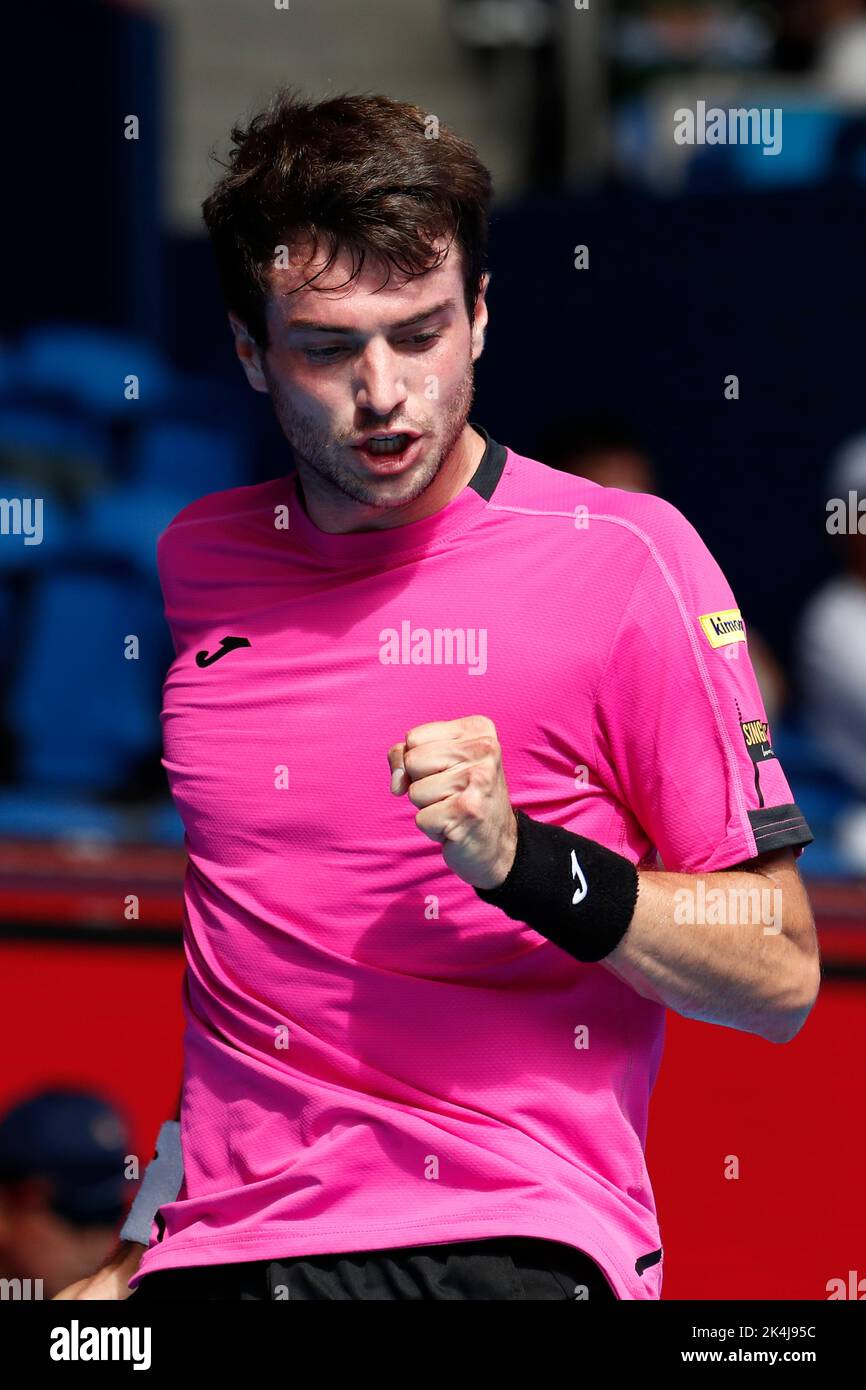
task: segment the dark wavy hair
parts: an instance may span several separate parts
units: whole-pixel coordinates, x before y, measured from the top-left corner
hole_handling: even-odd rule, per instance
[[[471,320],[486,267],[487,231],[493,180],[473,148],[417,106],[380,95],[343,94],[315,103],[287,88],[279,88],[268,105],[244,127],[235,125],[231,133],[233,148],[222,165],[225,171],[202,207],[227,308],[237,314],[262,350],[268,346],[265,306],[277,246],[322,245],[328,251],[326,270],[343,249],[352,256],[351,282],[358,276],[368,255],[406,275],[418,275],[440,263],[454,239],[461,249],[466,309]],[[437,254],[435,243],[444,237],[448,244]]]

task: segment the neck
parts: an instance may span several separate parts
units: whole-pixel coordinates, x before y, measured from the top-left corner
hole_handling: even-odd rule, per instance
[[[304,510],[319,530],[334,534],[385,529],[407,525],[439,511],[464,489],[478,468],[486,446],[483,438],[467,422],[429,486],[418,496],[404,505],[387,508],[375,507],[353,501],[340,493],[335,500],[334,490],[322,484],[318,476],[304,465],[298,463],[298,492]]]

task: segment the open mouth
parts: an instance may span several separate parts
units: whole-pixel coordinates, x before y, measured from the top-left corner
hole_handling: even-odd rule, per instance
[[[404,431],[368,437],[362,444],[352,447],[369,463],[379,463],[396,467],[410,459],[421,437]]]
[[[403,452],[414,437],[406,433],[396,433],[387,435],[371,437],[365,443],[363,447],[373,454],[397,454]]]

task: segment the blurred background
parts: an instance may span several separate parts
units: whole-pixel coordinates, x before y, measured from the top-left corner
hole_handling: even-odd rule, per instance
[[[559,0],[325,0],[122,3],[49,0],[9,17],[7,157],[12,195],[0,360],[0,1011],[0,1275],[44,1277],[46,1298],[111,1243],[136,1182],[134,1166],[117,1185],[118,1152],[148,1162],[160,1122],[173,1116],[181,1072],[183,834],[160,763],[160,688],[172,651],[155,572],[155,537],[193,497],[288,472],[292,459],[266,399],[248,389],[236,361],[200,213],[233,122],[256,111],[280,83],[314,96],[372,90],[415,102],[474,142],[495,176],[489,329],[472,416],[514,450],[608,485],[662,493],[694,523],[727,574],[745,617],[775,749],[816,839],[799,860],[815,906],[825,970],[823,993],[802,1033],[785,1048],[669,1015],[667,1051],[653,1101],[648,1154],[665,1244],[665,1298],[827,1298],[826,1283],[861,1263],[866,1229],[857,1156],[863,1141],[862,1032],[866,994],[866,395],[862,383],[866,198],[866,8],[856,0],[654,3]],[[677,143],[675,112],[700,108],[781,110],[782,148],[767,155],[761,143]],[[723,1156],[741,1155],[742,1179],[722,1181]]]

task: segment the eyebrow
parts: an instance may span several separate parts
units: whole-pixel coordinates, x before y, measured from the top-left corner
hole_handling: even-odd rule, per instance
[[[293,331],[297,329],[318,331],[324,333],[348,335],[358,333],[356,328],[318,322],[318,321],[298,318],[290,321],[286,326],[287,331]],[[412,326],[446,309],[454,307],[454,298],[448,298],[431,307],[393,325],[391,329],[400,329]]]

